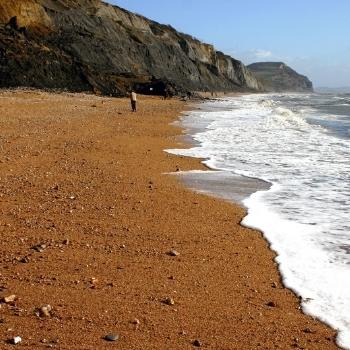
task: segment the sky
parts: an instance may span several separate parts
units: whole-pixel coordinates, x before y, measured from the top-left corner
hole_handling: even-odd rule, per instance
[[[230,55],[246,64],[263,61],[283,61],[300,73],[308,76],[315,86],[339,87],[350,86],[350,0],[171,0],[108,0],[106,1],[164,24],[169,24],[179,31],[190,34],[203,41],[214,45],[216,49]]]

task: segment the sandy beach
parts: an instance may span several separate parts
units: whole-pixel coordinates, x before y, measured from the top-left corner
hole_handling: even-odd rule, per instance
[[[259,232],[238,225],[246,213],[242,207],[186,189],[178,177],[166,174],[178,170],[205,169],[198,159],[179,157],[165,153],[163,149],[188,147],[180,141],[181,128],[171,125],[189,105],[176,99],[164,101],[156,97],[139,97],[139,112],[131,114],[129,100],[100,97],[91,95],[18,90],[0,92],[0,299],[0,349],[14,348],[8,341],[19,335],[22,340],[16,347],[30,349],[148,349],[153,350],[202,348],[215,350],[276,349],[336,349],[335,331],[301,312],[298,298],[281,284],[273,253]],[[103,339],[107,334],[118,335],[119,339],[112,343]]]

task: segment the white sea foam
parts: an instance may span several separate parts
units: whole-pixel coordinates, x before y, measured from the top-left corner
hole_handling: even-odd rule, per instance
[[[350,349],[350,260],[350,139],[345,137],[339,137],[324,126],[331,122],[333,127],[338,121],[337,116],[322,114],[314,105],[326,103],[323,97],[307,95],[248,95],[208,104],[208,111],[197,111],[188,117],[194,122],[198,120],[205,129],[193,136],[198,146],[184,150],[169,150],[173,153],[204,158],[210,168],[232,171],[244,175],[263,179],[274,184],[269,191],[255,193],[244,202],[248,209],[248,216],[243,220],[244,225],[262,230],[274,250],[279,254],[277,258],[285,285],[294,291],[304,299],[302,304],[304,311],[319,318],[339,331],[338,342],[343,348]]]

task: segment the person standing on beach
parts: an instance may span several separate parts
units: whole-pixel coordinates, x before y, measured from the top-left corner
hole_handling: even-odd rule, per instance
[[[137,94],[132,89],[130,96],[131,104],[132,112],[136,112],[137,110]]]

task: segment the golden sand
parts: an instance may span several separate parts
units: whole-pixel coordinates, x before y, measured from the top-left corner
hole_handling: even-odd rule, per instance
[[[157,350],[195,348],[194,341],[204,349],[222,350],[269,349],[337,349],[334,340],[335,332],[300,311],[298,299],[281,285],[273,254],[259,232],[238,225],[246,212],[238,206],[186,190],[176,177],[164,174],[178,169],[203,169],[200,160],[169,155],[163,149],[181,147],[178,136],[182,130],[170,125],[187,106],[176,99],[166,101],[153,97],[139,97],[139,112],[131,113],[128,99],[114,99],[82,94],[51,94],[38,91],[2,91],[0,95],[0,269],[0,297],[16,295],[16,301],[0,304],[0,349],[13,348],[5,342],[17,335],[23,339],[19,347],[30,349],[54,348],[61,349],[114,349]],[[120,338],[111,344],[102,338],[108,334],[117,334]],[[46,313],[40,308],[50,305]],[[170,250],[176,250],[179,254],[170,254]]]

